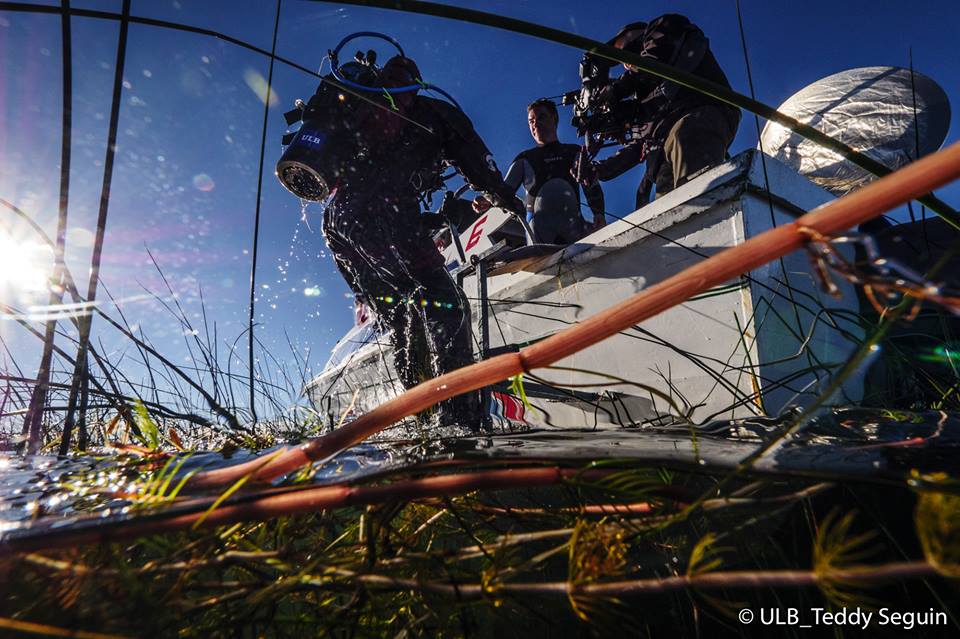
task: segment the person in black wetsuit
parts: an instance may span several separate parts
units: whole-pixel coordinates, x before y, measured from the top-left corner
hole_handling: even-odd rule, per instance
[[[722,162],[737,130],[741,116],[738,109],[710,97],[626,65],[625,72],[600,92],[598,100],[616,103],[632,96],[636,98],[638,122],[643,139],[626,145],[613,155],[593,164],[592,170],[583,171],[585,184],[592,184],[597,178],[607,182],[646,160],[648,168],[637,190],[637,208],[647,203],[654,184],[658,197],[681,185],[704,169]],[[612,42],[613,46],[665,63],[728,88],[730,84],[709,47],[709,42],[701,30],[682,15],[666,14],[648,23],[633,23],[623,27]]]
[[[446,102],[422,96],[413,90],[392,96],[397,110],[379,109],[355,133],[369,141],[360,160],[342,174],[324,214],[323,231],[340,272],[358,297],[375,311],[383,326],[391,328],[398,378],[407,389],[425,380],[473,362],[469,306],[464,294],[447,273],[443,259],[430,236],[420,205],[420,198],[441,186],[440,176],[444,161],[455,166],[475,189],[486,192],[501,205],[519,210],[520,202],[507,187],[488,150],[463,111]],[[385,88],[419,84],[420,73],[412,59],[396,57],[388,61],[380,74]],[[453,420],[476,428],[478,409],[476,394],[472,393],[445,402],[441,416],[445,423]]]
[[[527,221],[535,236],[534,242],[550,244],[570,244],[580,239],[588,229],[581,214],[579,194],[580,188],[574,176],[581,149],[578,145],[560,143],[557,136],[559,117],[555,103],[547,99],[538,99],[527,107],[530,132],[537,146],[522,152],[516,157],[507,172],[505,179],[507,186],[515,190],[524,185]],[[593,215],[592,231],[605,225],[603,192],[599,184],[594,183],[583,190]],[[481,212],[489,205],[481,198],[476,198],[476,208]]]

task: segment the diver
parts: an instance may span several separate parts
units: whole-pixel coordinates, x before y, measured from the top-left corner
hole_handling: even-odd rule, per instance
[[[637,209],[648,202],[655,185],[657,198],[681,185],[703,170],[723,161],[736,133],[741,115],[738,109],[696,91],[643,72],[630,65],[625,65],[624,73],[597,91],[596,102],[619,106],[630,97],[638,131],[634,139],[609,157],[586,166],[579,176],[585,185],[592,185],[597,180],[608,181],[646,160],[646,171],[637,191]],[[701,30],[682,15],[666,14],[648,23],[638,22],[624,26],[611,41],[612,46],[667,64],[725,87],[731,86],[709,47],[709,42]]]
[[[424,85],[416,63],[401,52],[378,70],[373,52],[339,68],[339,79],[322,82],[309,104],[300,104],[301,129],[278,164],[277,173],[284,185],[298,196],[328,201],[324,214],[323,233],[340,272],[357,296],[375,311],[382,328],[392,329],[395,367],[400,381],[406,388],[473,362],[469,305],[461,289],[453,282],[431,237],[420,208],[423,197],[442,186],[441,173],[445,165],[453,165],[476,190],[486,193],[500,205],[520,211],[523,206],[507,187],[488,150],[465,114],[455,105],[417,93]],[[476,429],[480,423],[478,393],[468,393],[442,403],[440,416],[441,424],[461,423]],[[343,82],[370,92],[365,100],[343,88]]]
[[[556,104],[549,99],[541,98],[528,105],[527,110],[529,130],[537,146],[520,153],[508,169],[505,179],[506,185],[515,190],[522,184],[525,189],[525,200],[528,224],[534,235],[533,242],[551,244],[571,244],[584,236],[588,230],[581,213],[579,196],[580,186],[574,176],[581,150],[579,145],[560,143],[557,136],[559,117]],[[605,225],[603,190],[596,182],[583,190],[593,215],[593,222],[589,230],[597,230]],[[481,196],[474,200],[476,210],[482,213],[491,205]]]

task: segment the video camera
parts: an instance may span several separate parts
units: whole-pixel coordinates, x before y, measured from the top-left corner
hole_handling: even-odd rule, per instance
[[[611,84],[610,71],[616,62],[585,53],[580,62],[579,69],[581,88],[564,94],[561,103],[566,106],[573,106],[574,115],[570,123],[577,128],[578,136],[583,137],[588,151],[594,151],[611,142],[625,143],[633,138],[634,130],[639,119],[638,104],[634,99],[615,102],[600,99],[601,90]]]
[[[295,109],[284,114],[288,125],[303,122],[298,130],[284,135],[282,142],[285,148],[274,172],[284,187],[302,200],[324,201],[337,186],[342,178],[354,171],[358,161],[366,155],[371,131],[376,130],[373,125],[380,114],[376,103],[380,96],[364,99],[357,96],[357,90],[349,90],[351,86],[376,87],[380,85],[381,69],[376,66],[376,53],[371,50],[365,55],[359,51],[354,60],[337,66],[336,72],[323,76],[315,94],[305,103],[298,99]]]

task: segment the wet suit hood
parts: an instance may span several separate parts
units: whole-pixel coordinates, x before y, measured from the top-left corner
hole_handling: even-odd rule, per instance
[[[415,61],[409,58],[398,55],[391,58],[384,66],[381,73],[382,84],[386,87],[397,87],[413,85],[421,83],[421,75],[418,67]]]

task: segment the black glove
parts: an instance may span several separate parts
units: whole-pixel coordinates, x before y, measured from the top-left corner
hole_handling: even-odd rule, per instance
[[[420,216],[421,227],[430,234],[432,234],[447,227],[447,224],[444,216],[433,213],[425,213]]]
[[[522,200],[512,193],[508,195],[493,193],[488,193],[487,197],[495,206],[499,207],[518,215],[526,216],[526,208]]]
[[[508,205],[504,207],[514,213],[523,217],[527,216],[526,215],[526,207],[523,201],[518,197],[514,195]]]

